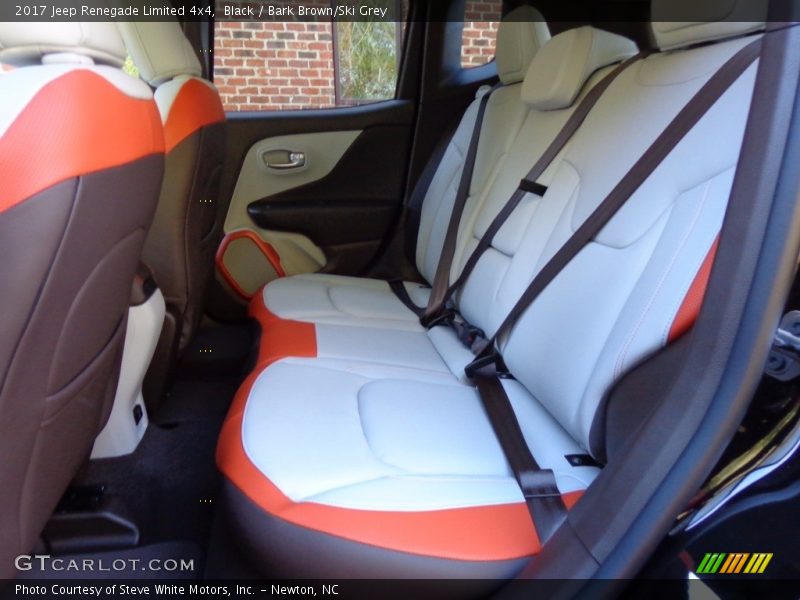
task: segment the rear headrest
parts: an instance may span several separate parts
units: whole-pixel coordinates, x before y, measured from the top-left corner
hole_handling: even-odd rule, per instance
[[[551,37],[549,29],[541,13],[537,10],[530,6],[520,6],[506,15],[498,27],[496,49],[496,65],[499,77],[502,83],[506,85],[521,82],[524,77],[531,60],[537,52]]]
[[[119,27],[128,50],[139,71],[141,78],[154,87],[181,75],[198,76],[202,75],[202,67],[190,43],[176,20],[153,22],[132,22],[120,23]]]
[[[57,62],[85,64],[105,64],[119,67],[123,65],[127,55],[123,42],[116,26],[109,22],[0,22],[0,61],[18,66]]]
[[[755,32],[764,29],[767,15],[767,0],[652,0],[651,9],[652,28],[657,45],[661,50],[672,50],[700,43],[720,40]],[[677,18],[694,20],[675,21]]]
[[[535,56],[525,77],[522,90],[522,100],[541,111],[565,109],[571,106],[579,95],[587,80],[599,69],[622,61],[636,54],[639,50],[634,42],[624,37],[588,26],[566,31],[552,38]]]

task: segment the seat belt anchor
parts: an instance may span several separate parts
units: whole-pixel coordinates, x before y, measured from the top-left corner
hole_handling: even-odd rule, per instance
[[[508,372],[501,355],[496,349],[492,349],[491,353],[484,356],[478,356],[470,363],[465,367],[464,371],[467,377],[471,380],[478,376],[503,378]]]

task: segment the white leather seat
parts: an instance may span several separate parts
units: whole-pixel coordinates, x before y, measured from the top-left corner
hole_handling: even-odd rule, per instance
[[[539,541],[522,496],[474,390],[459,371],[472,356],[444,326],[425,332],[373,324],[265,319],[261,362],[239,391],[222,431],[217,459],[225,478],[225,505],[234,534],[264,572],[321,577],[510,577],[540,548]],[[696,316],[737,165],[757,67],[753,64],[687,135],[597,237],[572,261],[524,314],[500,347],[512,378],[503,381],[530,448],[541,468],[552,469],[567,506],[574,504],[598,472],[594,467],[570,465],[567,454],[603,455],[602,401],[613,385],[634,366],[682,335]],[[671,49],[632,64],[611,85],[541,182],[549,187],[543,197],[529,194],[499,233],[455,300],[459,312],[491,336],[535,275],[711,76],[753,38],[741,38],[764,24],[727,22],[653,28],[658,44]],[[634,49],[610,35],[583,28],[554,37],[534,58],[521,94],[530,109],[486,193],[475,196],[462,228],[462,260],[569,113],[567,109],[601,74],[579,54],[622,59]],[[354,283],[346,289],[358,302],[376,292],[375,283]],[[325,340],[331,331],[357,342],[347,351]],[[300,353],[291,345],[305,336]],[[426,355],[425,338],[434,351]]]
[[[273,282],[252,303],[251,312],[262,324],[262,363],[285,355],[285,338],[305,339],[310,343],[301,355],[367,361],[463,374],[463,368],[473,357],[450,331],[437,328],[426,331],[412,312],[402,305],[383,281],[320,275],[306,275]],[[520,123],[514,121],[513,134],[500,136],[511,140],[482,192],[469,199],[462,222],[457,254],[465,260],[482,234],[521,180],[555,137],[582,99],[617,63],[637,53],[636,45],[626,38],[587,27],[566,32],[547,42],[533,59],[523,84],[514,88],[526,114]],[[499,110],[487,116],[484,125],[489,142],[498,130],[491,118],[502,120],[507,113]],[[424,306],[429,290],[417,284],[406,284],[411,296]],[[292,318],[280,317],[273,312],[275,306],[293,306]],[[542,183],[550,181],[560,158],[543,174]],[[460,272],[463,260],[457,258],[450,276],[454,280]],[[439,214],[439,221],[448,220]]]
[[[472,181],[470,196],[477,199],[483,195],[500,171],[528,111],[520,96],[522,82],[531,60],[541,46],[550,39],[549,29],[540,13],[530,6],[522,6],[511,12],[500,26],[497,35],[496,65],[502,86],[493,92],[486,109]],[[279,318],[323,323],[356,324],[366,319],[375,320],[376,324],[399,328],[418,329],[417,317],[396,298],[385,281],[326,275],[310,274],[279,279],[270,283],[256,297],[255,302],[262,302],[272,315]],[[416,249],[416,261],[419,272],[429,283],[433,280],[462,172],[463,164],[478,111],[481,96],[486,90],[480,90],[479,95],[466,111],[437,169],[424,200]],[[414,283],[406,283],[412,299],[421,306],[427,304],[429,289]],[[465,212],[463,224],[476,205],[474,201]]]

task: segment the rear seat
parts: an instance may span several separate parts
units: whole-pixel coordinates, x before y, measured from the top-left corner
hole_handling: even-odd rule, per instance
[[[463,375],[463,366],[471,360],[471,353],[448,331],[436,327],[427,332],[416,316],[395,297],[385,282],[321,275],[274,281],[253,300],[250,312],[262,325],[260,364],[288,356],[297,356],[361,360]],[[451,280],[456,278],[466,257],[536,160],[541,156],[586,94],[620,62],[636,54],[637,46],[626,38],[588,27],[568,31],[547,42],[533,60],[523,85],[497,90],[515,94],[499,105],[490,100],[480,142],[511,138],[510,147],[502,146],[503,156],[495,161],[496,153],[481,145],[475,179],[488,181],[484,191],[468,200],[461,223]],[[496,135],[498,122],[507,123],[508,106],[523,105],[525,111],[515,110],[512,129],[515,135]],[[347,311],[311,312],[306,307],[325,302],[348,306]],[[487,303],[495,292],[488,286],[474,291]],[[293,318],[280,317],[274,313],[274,305],[300,307],[278,311],[283,315],[292,311]],[[542,184],[548,183],[558,163],[558,158],[540,179]],[[398,315],[409,315],[396,320],[378,316],[391,310]],[[538,203],[541,197],[531,194],[525,210]],[[490,156],[494,174],[483,176],[489,165],[484,156]],[[449,214],[435,218],[446,225]],[[515,116],[524,111],[524,117],[520,122]],[[423,218],[422,232],[429,227]],[[435,265],[429,265],[430,272],[435,272]]]
[[[254,301],[254,315],[260,318],[296,320],[307,322],[359,325],[367,319],[375,325],[401,329],[419,330],[418,318],[396,298],[385,281],[332,275],[308,274],[279,279],[270,283]],[[492,94],[486,109],[471,187],[471,197],[481,197],[498,173],[527,114],[528,108],[520,99],[522,82],[531,60],[540,47],[551,38],[549,30],[540,13],[530,6],[522,6],[508,14],[498,29],[496,65],[501,84]],[[416,253],[418,270],[429,283],[433,280],[450,214],[462,173],[463,163],[478,112],[480,98],[488,89],[482,87],[477,98],[466,111],[435,173],[424,199]],[[411,298],[422,307],[427,303],[429,290],[426,286],[406,282]]]
[[[318,577],[510,577],[541,548],[535,527],[475,390],[459,372],[473,356],[465,349],[455,356],[456,339],[450,328],[400,332],[383,327],[336,325],[341,337],[365,344],[371,352],[319,354],[321,323],[305,322],[306,348],[286,320],[264,321],[264,343],[274,343],[238,392],[222,431],[216,459],[225,477],[226,510],[235,536],[264,573]],[[683,334],[696,316],[733,179],[757,69],[753,64],[629,200],[595,240],[576,257],[524,314],[499,348],[513,379],[502,380],[531,451],[543,469],[551,469],[567,506],[573,505],[599,472],[594,466],[571,466],[566,455],[603,455],[602,402],[610,387],[639,362]],[[760,30],[763,23],[658,24],[653,30],[662,51],[632,65],[612,83],[544,180],[548,188],[543,198],[530,195],[510,218],[455,300],[461,315],[491,335],[528,283],[717,69],[754,38],[740,36]],[[495,180],[485,202],[472,208],[462,231],[467,253],[517,182],[536,159],[536,146],[549,143],[546,109],[566,104],[591,70],[577,56],[580,36],[610,42],[615,36],[584,30],[555,37],[537,56],[530,71],[539,75],[523,85],[525,101],[533,106],[527,121]],[[427,338],[437,363],[426,364],[414,354]],[[283,326],[285,336],[269,337]],[[358,285],[348,288],[356,299]]]

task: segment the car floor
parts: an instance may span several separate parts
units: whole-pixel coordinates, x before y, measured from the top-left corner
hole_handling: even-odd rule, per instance
[[[192,344],[187,350],[161,403],[150,417],[150,425],[137,450],[129,456],[92,461],[79,481],[78,485],[104,485],[106,495],[122,502],[139,528],[141,537],[138,550],[166,548],[200,556],[203,565],[215,517],[215,500],[220,479],[214,460],[217,437],[231,401],[248,370],[254,334],[252,325],[222,325],[206,323],[198,332]],[[112,559],[120,554],[119,550],[105,553]]]

